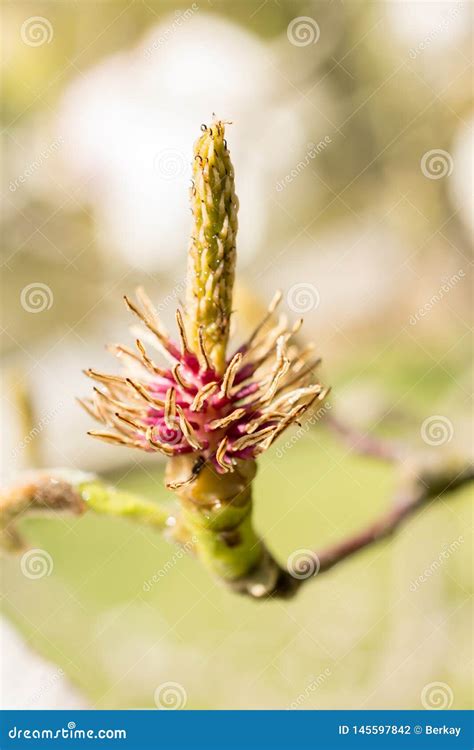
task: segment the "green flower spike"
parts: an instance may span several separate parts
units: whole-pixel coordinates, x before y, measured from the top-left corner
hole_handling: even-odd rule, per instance
[[[193,166],[193,185],[190,192],[194,223],[188,258],[188,276],[186,306],[186,325],[192,347],[197,350],[201,329],[204,344],[215,371],[222,375],[226,365],[226,349],[229,336],[230,317],[232,309],[232,295],[235,272],[238,199],[235,193],[234,173],[225,137],[224,122],[215,122],[210,127],[202,126],[203,134],[195,144]]]

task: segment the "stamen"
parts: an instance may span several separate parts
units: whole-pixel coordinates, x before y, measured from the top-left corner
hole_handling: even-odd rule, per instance
[[[214,381],[207,384],[200,389],[196,395],[191,405],[191,411],[200,411],[205,401],[218,387],[218,383]]]
[[[202,450],[203,447],[199,441],[195,432],[192,426],[185,416],[181,408],[178,406],[179,421],[181,429],[188,443],[196,450]]]
[[[317,358],[305,368],[299,372],[292,378],[288,380],[281,386],[277,390],[275,394],[276,395],[291,386],[298,382],[311,373],[321,362],[321,358]]]
[[[275,426],[271,426],[250,435],[245,435],[232,443],[232,451],[241,450],[244,448],[252,446],[261,441],[275,431]]]
[[[274,354],[276,343],[281,336],[284,335],[287,327],[287,320],[285,316],[281,316],[277,325],[271,328],[260,342],[257,343],[246,352],[245,353],[245,357],[249,359],[249,363],[254,362],[255,366],[255,370]]]
[[[225,461],[225,455],[228,445],[227,437],[224,437],[220,443],[217,449],[216,454],[216,460],[218,464],[224,471],[226,473],[230,471],[233,465]]]
[[[150,395],[143,385],[130,379],[131,378],[126,378],[126,382],[145,400],[155,406],[159,408],[163,408],[165,406],[165,402]]]
[[[97,431],[88,431],[88,435],[92,436],[110,443],[120,445],[124,445],[130,447],[142,447],[139,443],[123,436],[112,433],[109,433]]]
[[[181,311],[178,308],[176,311],[176,318],[181,344],[181,350],[184,357],[187,354],[191,353],[191,351],[187,341],[186,333]]]
[[[322,390],[320,394],[318,394],[318,399],[319,401],[323,401],[328,396],[331,391],[331,387],[329,386]]]
[[[168,339],[168,334],[165,328],[161,322],[159,316],[155,307],[143,287],[139,286],[135,291],[137,298],[142,306],[145,310],[149,318],[156,326],[164,337]]]
[[[167,390],[166,397],[164,407],[164,419],[166,424],[169,429],[175,429],[176,421],[176,390],[172,387]]]
[[[166,487],[171,490],[176,490],[190,484],[196,480],[197,476],[196,474],[191,474],[187,479],[178,481],[166,482]]]
[[[289,337],[296,334],[301,328],[305,320],[301,317],[294,323],[289,333]]]
[[[285,343],[284,336],[280,336],[277,342],[277,359],[270,383],[268,388],[262,399],[263,404],[264,403],[271,401],[276,391],[278,384],[282,378],[287,372],[290,366],[290,360],[285,355]]]
[[[145,425],[141,425],[135,422],[129,418],[124,416],[117,412],[115,412],[114,415],[117,419],[131,427],[135,430],[136,430],[140,432],[144,431]]]
[[[233,357],[226,369],[223,379],[221,389],[220,391],[221,395],[230,398],[231,394],[231,389],[236,375],[241,363],[242,359],[242,352],[237,352]]]
[[[84,399],[76,398],[76,400],[89,415],[93,418],[99,421],[104,421],[98,412],[94,409],[94,405],[92,401]]]
[[[134,413],[135,412],[143,413],[143,406],[135,405],[121,401],[112,397],[110,394],[99,390],[95,385],[93,389],[97,397],[98,397],[106,401],[106,403],[116,408]]]
[[[297,420],[299,416],[303,414],[307,410],[307,405],[301,405],[296,407],[283,419],[263,446],[262,445],[263,450],[267,450],[270,446],[283,431],[287,429],[293,422]]]
[[[297,421],[300,415],[309,410],[315,401],[323,401],[329,393],[332,388],[328,387],[314,394],[310,401],[305,404],[300,405],[294,408],[288,415],[286,419],[281,422],[275,433],[270,439],[265,447],[265,451],[291,423]]]
[[[167,377],[167,371],[161,368],[159,368],[147,354],[144,346],[140,339],[137,338],[135,343],[140,352],[142,361],[147,368],[148,369],[155,374],[163,377]]]
[[[291,406],[304,396],[316,394],[317,395],[321,392],[322,388],[321,384],[315,384],[313,385],[296,389],[288,394],[284,394],[275,400],[272,404],[273,408],[281,404],[286,407],[287,406]]]
[[[141,359],[133,350],[128,347],[124,345],[118,344],[111,344],[106,347],[108,351],[118,357],[124,355],[134,360],[140,364],[143,364]]]
[[[218,419],[211,421],[208,425],[209,429],[213,430],[226,427],[234,421],[239,419],[241,417],[246,413],[246,409],[242,408],[238,408],[231,413],[227,416],[223,418]]]
[[[181,363],[176,363],[173,367],[172,369],[173,375],[177,383],[184,389],[190,388],[190,384],[186,383],[186,382],[183,378],[180,372],[181,367],[182,367]]]
[[[162,345],[173,357],[177,358],[175,349],[167,337],[148,316],[148,315],[143,312],[124,294],[124,300],[126,305],[145,325],[156,337]]]
[[[132,325],[130,328],[131,332],[137,337],[142,339],[161,354],[170,364],[174,364],[176,360],[180,361],[180,355],[179,350],[170,343],[170,347],[168,348],[164,346],[161,340],[148,330],[145,330],[137,325]]]
[[[277,411],[267,411],[259,417],[254,420],[248,423],[247,430],[247,434],[251,434],[262,424],[269,421],[275,421],[280,419],[286,417],[286,413]]]
[[[108,406],[104,408],[104,405],[100,403],[100,402],[96,400],[95,402],[95,406],[99,416],[99,421],[103,422],[101,423],[108,424],[110,421],[110,416],[108,412]]]
[[[210,362],[206,351],[204,339],[204,331],[203,326],[199,326],[198,333],[198,357],[200,361],[201,366],[205,369],[212,369],[212,366]]]
[[[83,371],[85,375],[100,382],[109,383],[119,383],[123,385],[126,381],[125,377],[108,374],[99,372],[90,368]]]

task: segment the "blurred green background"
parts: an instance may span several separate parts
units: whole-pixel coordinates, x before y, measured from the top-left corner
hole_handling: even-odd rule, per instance
[[[441,417],[450,424],[449,437],[428,447],[440,456],[466,453],[473,442],[470,424],[472,185],[472,4],[452,2],[302,2],[298,0],[178,3],[177,2],[7,2],[3,4],[3,198],[2,228],[3,398],[2,479],[9,484],[27,467],[63,465],[98,471],[121,486],[162,498],[162,462],[94,443],[85,433],[91,424],[73,400],[89,388],[79,371],[84,367],[111,368],[103,343],[131,340],[120,296],[143,282],[168,323],[182,294],[189,223],[187,204],[192,143],[213,113],[233,121],[227,133],[241,198],[236,337],[250,327],[276,287],[282,287],[291,316],[305,315],[304,334],[324,357],[323,379],[333,386],[332,412],[358,428],[407,440],[415,452],[427,448],[420,433],[424,420]],[[49,551],[55,565],[50,577],[27,580],[17,558],[4,561],[2,611],[33,651],[63,670],[88,704],[101,708],[153,707],[156,687],[169,680],[185,687],[188,708],[406,708],[420,708],[423,687],[436,681],[450,686],[454,708],[469,708],[472,655],[470,499],[467,490],[420,513],[394,540],[362,554],[305,587],[294,601],[256,604],[223,591],[190,557],[181,558],[163,538],[123,522],[88,516],[78,520],[26,520],[22,526],[32,546]],[[321,547],[360,527],[389,503],[395,480],[391,468],[354,455],[318,423],[287,448],[278,445],[262,460],[255,487],[257,524],[282,562],[294,549]],[[454,541],[463,540],[423,584],[413,584]],[[21,703],[29,705],[33,688],[26,670]],[[167,573],[147,591],[143,585],[166,566]],[[45,676],[39,688],[43,701],[52,693]],[[8,703],[9,673],[2,680]]]

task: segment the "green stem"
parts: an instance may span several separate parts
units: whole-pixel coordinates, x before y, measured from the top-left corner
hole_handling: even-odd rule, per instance
[[[285,573],[274,559],[253,527],[251,484],[256,472],[255,461],[240,461],[234,471],[226,474],[219,474],[207,463],[191,484],[181,486],[177,491],[181,506],[181,521],[194,545],[194,551],[205,567],[217,578],[235,590],[259,598],[271,595]],[[180,456],[170,460],[167,469],[167,481],[182,482],[190,474],[194,460],[192,456]]]
[[[79,472],[72,472],[65,469],[56,469],[36,473],[16,486],[0,494],[0,546],[12,551],[19,550],[25,545],[17,529],[18,521],[28,515],[41,515],[45,513],[65,513],[80,515],[89,509],[96,513],[125,518],[157,530],[163,530],[169,526],[173,515],[166,508],[132,493],[120,490],[105,483],[94,476]]]
[[[135,494],[117,489],[105,484],[99,480],[85,482],[78,487],[79,492],[87,507],[96,513],[125,518],[157,530],[165,529],[169,520],[172,515],[170,511],[154,502],[145,499]]]

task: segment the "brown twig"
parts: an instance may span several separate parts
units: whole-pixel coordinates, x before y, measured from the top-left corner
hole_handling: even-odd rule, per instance
[[[291,572],[283,571],[278,587],[273,596],[287,598],[294,595],[301,585],[315,578],[313,571],[319,575],[329,570],[341,562],[368,547],[393,535],[409,517],[431,502],[435,502],[445,495],[451,493],[474,480],[474,464],[468,464],[455,474],[452,468],[445,468],[435,470],[431,468],[425,469],[413,476],[409,487],[399,494],[394,506],[365,528],[341,541],[309,556],[306,562],[311,571],[307,578],[296,578],[291,576]]]
[[[67,512],[77,516],[86,511],[86,505],[80,494],[69,481],[45,470],[7,490],[0,490],[0,546],[12,552],[21,550],[24,546],[24,542],[17,529],[17,522],[21,517],[37,512],[42,514],[46,512],[55,513]]]
[[[353,536],[323,550],[316,555],[319,562],[319,572],[325,572],[341,561],[371,545],[394,534],[402,524],[413,514],[431,501],[435,502],[443,495],[450,493],[474,479],[474,466],[467,466],[456,478],[445,477],[444,484],[440,485],[439,481],[442,477],[433,477],[431,482],[427,487],[421,479],[411,492],[407,492],[401,496],[392,508],[373,523]]]

